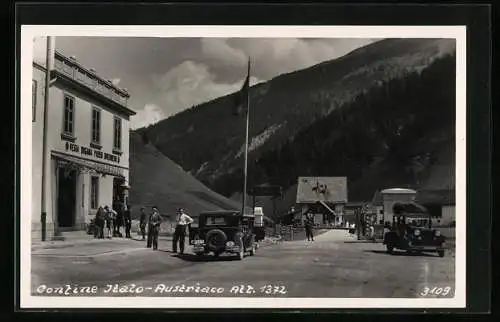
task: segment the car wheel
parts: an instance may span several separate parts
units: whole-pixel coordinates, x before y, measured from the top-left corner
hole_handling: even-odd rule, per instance
[[[392,254],[394,249],[393,245],[389,245],[389,244],[385,247],[387,248],[387,252],[390,254]]]
[[[438,253],[439,257],[444,257],[445,253],[444,250],[439,250]]]

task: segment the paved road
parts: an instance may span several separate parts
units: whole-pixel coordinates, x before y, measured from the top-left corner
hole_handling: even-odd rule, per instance
[[[144,248],[144,243],[130,240],[107,241],[108,253],[97,254],[95,245],[37,251],[32,254],[32,292],[43,291],[43,285],[54,287],[68,284],[75,288],[75,282],[80,286],[98,286],[92,290],[103,296],[134,296],[138,295],[147,296],[233,296],[334,297],[417,297],[425,286],[454,287],[454,255],[448,254],[443,259],[434,254],[424,255],[387,255],[382,244],[346,242],[350,238],[345,231],[334,230],[317,237],[314,242],[300,241],[286,242],[260,247],[254,257],[249,256],[242,261],[230,256],[215,259],[211,257],[202,258],[187,254],[182,257],[170,253],[170,241],[161,241],[159,252]],[[104,292],[115,283],[122,287],[110,292]],[[451,295],[453,290],[441,293]],[[136,285],[126,290],[124,286]],[[236,289],[244,294],[235,294]]]

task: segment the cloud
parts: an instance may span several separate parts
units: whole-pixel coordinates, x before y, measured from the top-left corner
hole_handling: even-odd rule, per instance
[[[309,67],[320,62],[337,58],[361,46],[371,43],[375,39],[341,39],[254,38],[149,38],[127,37],[57,37],[56,44],[57,49],[67,56],[75,55],[80,63],[89,68],[95,68],[101,76],[105,76],[121,87],[127,88],[131,96],[127,104],[139,113],[134,122],[138,124],[148,124],[155,121],[158,117],[165,118],[191,107],[238,90],[241,86],[246,75],[247,59],[251,57],[251,84],[269,80],[281,74]],[[34,40],[34,60],[45,66],[46,37],[39,37]]]
[[[201,54],[207,59],[212,61],[215,63],[233,67],[234,66],[241,66],[245,64],[247,60],[247,56],[244,51],[240,50],[241,49],[231,47],[227,42],[227,39],[219,38],[202,38],[201,41]]]
[[[163,111],[167,111],[165,117],[170,116],[191,107],[234,92],[240,89],[245,79],[241,79],[235,82],[217,82],[215,76],[206,64],[190,61],[186,61],[173,68],[163,75],[156,76],[153,81],[155,87],[155,91],[159,93],[156,98],[153,104],[161,107]],[[255,84],[262,81],[255,77],[251,77],[251,85]]]
[[[148,104],[141,110],[137,111],[137,114],[131,117],[130,121],[130,125],[131,129],[135,129],[147,126],[156,123],[164,118],[164,114],[161,108],[154,104]]]
[[[354,49],[373,41],[369,39],[308,39],[286,38],[272,38],[238,39],[227,39],[228,44],[236,50],[244,51],[247,55],[251,57],[253,62],[253,72],[260,78],[267,80],[280,74],[291,72],[300,69],[306,68],[324,61],[334,59],[344,55]]]

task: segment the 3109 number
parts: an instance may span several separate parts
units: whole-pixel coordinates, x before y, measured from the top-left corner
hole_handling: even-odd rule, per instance
[[[436,287],[438,286],[431,287],[427,287],[427,286],[423,288],[419,294],[419,295],[423,297],[436,296],[441,297],[450,296],[452,291],[452,287],[448,286],[444,287]]]

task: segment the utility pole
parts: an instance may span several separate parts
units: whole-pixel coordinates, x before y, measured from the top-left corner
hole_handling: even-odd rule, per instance
[[[42,159],[41,189],[42,194],[41,207],[41,219],[42,241],[46,241],[46,227],[47,205],[47,194],[46,183],[48,175],[48,165],[50,162],[50,158],[47,154],[48,147],[47,146],[47,141],[48,113],[50,101],[49,100],[51,73],[53,68],[55,48],[54,38],[50,36],[47,36],[46,61],[45,86],[43,116],[44,114],[43,123],[43,136]],[[54,233],[57,234],[56,220],[53,220],[54,226]]]

